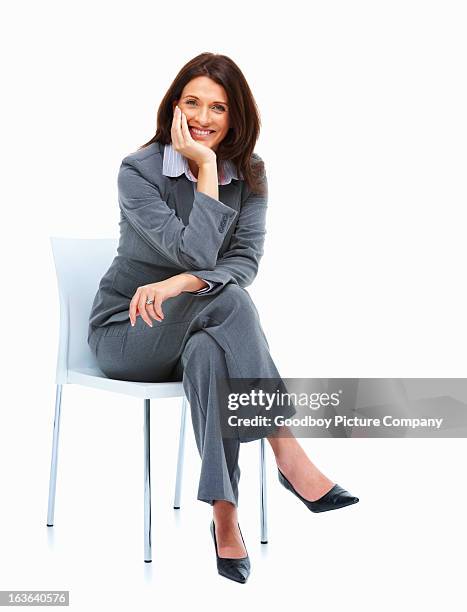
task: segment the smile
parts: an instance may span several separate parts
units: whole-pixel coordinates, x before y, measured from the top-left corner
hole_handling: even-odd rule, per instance
[[[189,128],[191,132],[197,135],[204,136],[206,136],[215,131],[211,130],[200,130],[190,126],[190,128]]]

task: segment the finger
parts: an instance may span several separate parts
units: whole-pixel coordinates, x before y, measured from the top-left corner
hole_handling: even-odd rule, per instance
[[[146,310],[149,315],[151,318],[156,320],[159,321],[159,318],[155,309],[155,304],[154,302],[151,304],[146,304]],[[153,298],[152,295],[150,299],[155,299],[155,295]]]
[[[184,145],[184,138],[182,130],[182,121],[183,113],[179,107],[177,107],[177,116],[176,129],[176,133],[178,140],[180,146],[183,147]]]
[[[158,318],[157,320],[162,321],[164,318],[164,314],[162,310],[162,301],[160,300],[155,300],[154,307],[155,312]]]
[[[176,126],[177,116],[178,114],[177,107],[175,107],[173,113],[173,117],[171,126],[171,130],[172,142],[175,146],[177,137],[176,132]]]
[[[174,144],[175,148],[181,148],[183,141],[181,129],[181,111],[178,106],[175,108],[171,131],[173,144]]]
[[[129,310],[129,316],[131,324],[133,327],[135,324],[137,307],[139,299],[140,289],[138,288],[132,299],[130,303]]]
[[[161,313],[162,311],[160,306],[161,302],[157,298],[155,294],[151,299],[153,299],[154,300],[152,304],[148,305],[146,303],[146,310],[150,316],[154,319],[159,322],[163,319],[163,314],[161,318]]]
[[[190,143],[189,142],[194,140],[192,137],[188,127],[186,115],[182,112],[181,130],[186,143]]]
[[[147,297],[145,293],[142,291],[140,295],[140,300],[139,298],[138,307],[142,318],[150,327],[154,327],[153,326],[152,322],[146,310],[146,301]]]
[[[136,314],[135,321],[137,317],[142,315],[141,314],[139,311],[139,308],[137,304],[136,309]]]

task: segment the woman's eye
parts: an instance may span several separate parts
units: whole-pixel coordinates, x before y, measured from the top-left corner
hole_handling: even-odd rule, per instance
[[[220,109],[221,111],[225,111],[225,107],[221,105],[214,105],[214,108]],[[196,104],[196,101],[194,100],[187,100],[186,103],[187,104],[191,105],[192,104]]]

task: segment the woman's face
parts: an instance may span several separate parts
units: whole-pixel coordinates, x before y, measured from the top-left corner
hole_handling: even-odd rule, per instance
[[[174,103],[173,108],[177,104],[186,116],[192,138],[215,151],[220,143],[225,137],[230,127],[228,102],[225,89],[208,77],[201,76],[193,79],[184,87],[180,99]],[[209,134],[200,134],[195,131],[196,128],[205,131],[209,131]]]

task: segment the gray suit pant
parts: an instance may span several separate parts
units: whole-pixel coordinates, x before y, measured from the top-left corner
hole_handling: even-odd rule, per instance
[[[190,405],[196,443],[201,459],[201,471],[197,499],[212,504],[214,500],[226,500],[238,506],[238,485],[240,474],[238,462],[240,439],[222,437],[219,413],[219,389],[216,377],[255,378],[280,378],[270,354],[268,343],[262,328],[257,310],[248,292],[236,284],[228,284],[215,294],[196,295],[184,293],[163,302],[164,321],[153,321],[152,329],[138,315],[134,328],[129,322],[116,322],[95,329],[89,339],[89,344],[96,356],[98,365],[106,376],[117,379],[150,382],[182,380],[185,393]]]

